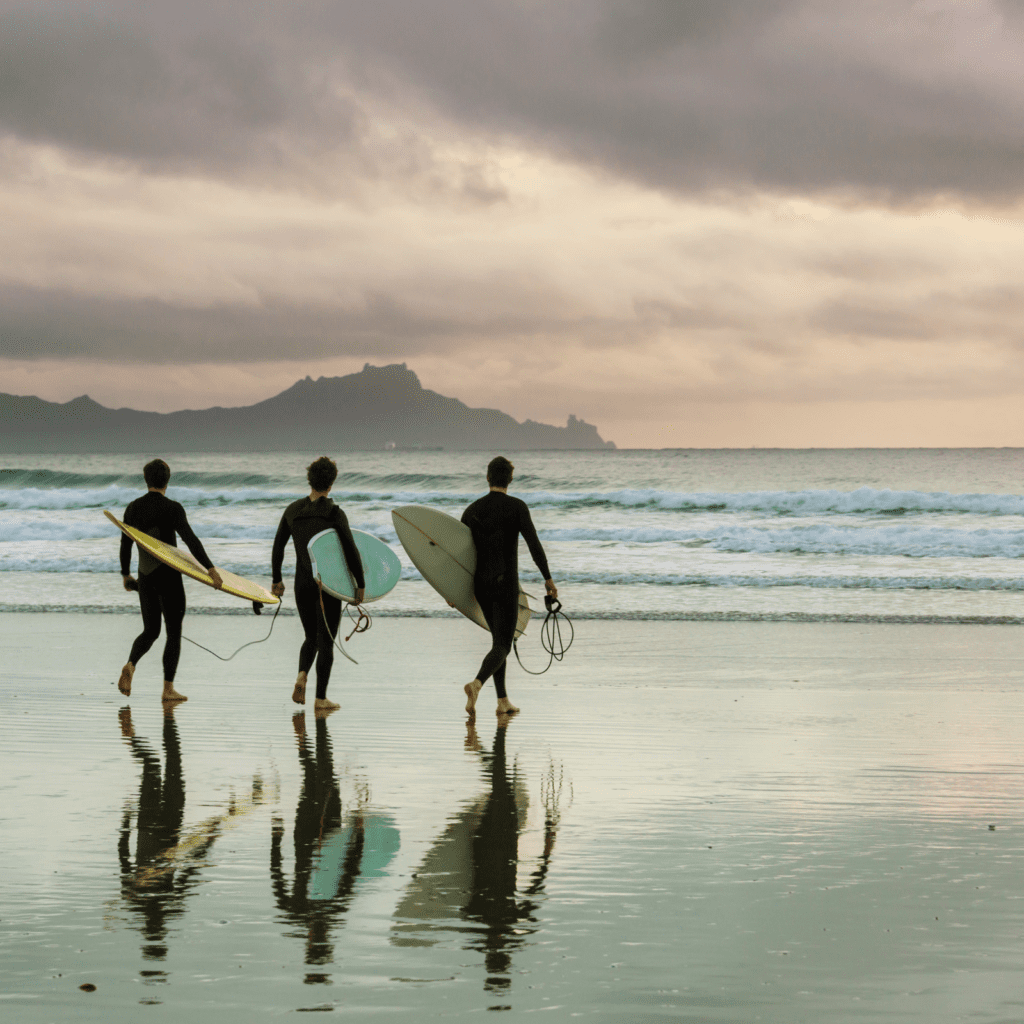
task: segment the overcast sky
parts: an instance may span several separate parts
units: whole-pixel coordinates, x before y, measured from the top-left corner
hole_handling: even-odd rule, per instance
[[[369,363],[407,362],[429,389],[552,424],[576,413],[622,446],[1024,445],[1024,232],[1024,0],[217,0],[0,3],[0,391],[64,401],[85,392],[106,405],[162,410],[248,404],[281,391],[299,377],[349,373]]]

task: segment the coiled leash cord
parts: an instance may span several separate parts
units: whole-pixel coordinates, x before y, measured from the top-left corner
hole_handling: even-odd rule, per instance
[[[279,612],[284,602],[279,599],[267,636],[244,644],[229,656],[224,657],[182,634],[182,639],[196,646],[224,662],[230,661],[241,651],[250,646],[264,642],[270,638]],[[264,606],[261,602],[252,601],[253,611],[255,615],[260,615]]]
[[[362,605],[354,606],[345,601],[345,610],[350,622],[354,623],[354,627],[348,637],[344,638],[346,643],[356,634],[368,631],[372,625],[372,618],[364,609]],[[349,660],[354,664],[359,664],[338,642],[337,638],[331,633],[323,600],[323,587],[321,578],[318,574],[317,581],[321,611],[325,627],[333,645]],[[352,610],[353,606],[358,609],[358,615],[354,616]],[[338,637],[342,633],[339,629]]]
[[[513,640],[513,647],[518,661],[523,670],[532,675],[540,675],[546,673],[555,661],[561,662],[574,641],[574,630],[570,618],[561,611],[561,601],[546,595],[545,602],[547,613],[541,627],[541,644],[545,652],[549,654],[549,664],[539,671],[532,671],[523,664],[518,652],[517,640]],[[564,620],[569,630],[568,642],[563,642],[562,628],[560,620]]]

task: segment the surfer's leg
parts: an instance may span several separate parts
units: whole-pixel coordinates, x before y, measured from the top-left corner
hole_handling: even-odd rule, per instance
[[[477,594],[478,599],[492,633],[492,647],[484,659],[474,682],[485,683],[492,675],[499,704],[499,713],[507,713],[517,710],[508,700],[505,688],[505,665],[512,648],[518,613],[518,591]]]
[[[143,625],[143,630],[134,640],[127,663],[122,669],[118,683],[118,689],[124,696],[130,696],[133,676],[139,659],[147,653],[160,634],[161,624],[161,616],[159,592],[148,575],[140,574],[138,582],[138,592]]]
[[[510,599],[506,596],[500,605],[500,609],[496,608],[494,616],[495,621],[494,628],[504,648],[510,654],[518,617],[518,592]],[[497,700],[496,715],[517,713],[520,709],[513,705],[508,698],[505,686],[505,681],[508,653],[504,661],[495,669],[493,678]]]
[[[304,639],[300,649],[298,670],[304,692],[306,677],[315,660],[317,648],[318,625],[321,619],[321,613],[319,603],[319,591],[315,584],[311,586],[296,582],[295,589],[295,601],[304,633]],[[299,684],[297,680],[296,691]]]
[[[183,620],[186,609],[186,598],[181,574],[169,569],[156,571],[165,573],[161,583],[161,604],[167,636],[163,656],[164,681],[162,697],[162,701],[184,701],[188,698],[177,692],[173,685],[180,656]]]
[[[319,594],[318,598],[318,610],[319,614],[317,638],[316,673],[316,700],[314,706],[315,710],[332,710],[341,706],[326,699],[326,693],[334,660],[334,644],[333,637],[337,637],[340,625],[342,610],[341,600],[325,593],[323,597],[323,609],[319,609]]]
[[[496,695],[499,699],[507,698],[507,692],[505,686],[505,678],[507,659],[494,671],[493,679]]]

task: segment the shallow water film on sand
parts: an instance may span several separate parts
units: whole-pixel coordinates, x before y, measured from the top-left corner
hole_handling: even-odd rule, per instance
[[[337,663],[331,691],[342,710],[321,720],[290,703],[298,620],[281,620],[279,642],[223,667],[197,650],[185,650],[177,684],[190,701],[164,714],[156,655],[142,661],[128,700],[112,684],[137,623],[126,616],[26,614],[3,617],[0,686],[0,1015],[11,1022],[277,1019],[299,1012],[342,1013],[356,1020],[468,1017],[495,1010],[607,1021],[1009,1021],[1024,1013],[1019,972],[1024,925],[1021,881],[1024,717],[1020,636],[1014,627],[805,623],[581,621],[571,657],[541,680],[510,672],[510,689],[523,714],[499,724],[485,692],[475,724],[461,714],[461,681],[480,656],[484,634],[467,621],[383,618],[359,640],[360,666]],[[185,626],[216,650],[235,643],[238,619],[198,615]]]

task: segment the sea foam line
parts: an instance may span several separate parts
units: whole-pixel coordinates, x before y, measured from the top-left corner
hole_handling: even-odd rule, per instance
[[[589,509],[612,508],[644,508],[672,512],[748,512],[771,516],[817,516],[831,514],[905,515],[948,512],[993,515],[1024,515],[1024,496],[1016,494],[957,494],[942,492],[899,491],[864,487],[851,491],[826,490],[686,493],[652,489],[628,489],[576,492],[524,491],[517,494],[533,508]],[[69,488],[5,487],[0,480],[0,508],[41,509],[105,507],[122,508],[141,493],[141,489],[112,483],[106,487]],[[340,504],[364,504],[374,506],[422,504],[461,508],[479,496],[481,492],[416,489],[351,489],[340,483],[332,494]],[[167,495],[187,506],[272,503],[282,507],[301,495],[297,489],[251,487],[183,487],[172,484]]]
[[[1024,626],[1024,616],[994,615],[880,614],[796,612],[764,612],[732,611],[710,612],[684,611],[644,612],[592,611],[571,614],[574,620],[619,621],[811,623],[868,624]],[[0,604],[0,613],[42,614],[61,614],[138,615],[138,607],[131,605]],[[432,619],[459,619],[459,613],[446,610],[401,610],[375,607],[371,611],[375,618]],[[209,607],[196,606],[189,609],[189,616],[253,616],[249,606]],[[298,611],[286,605],[280,611],[280,616],[296,616]]]

